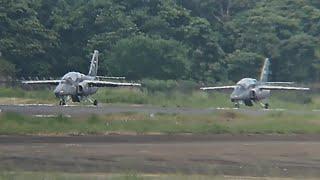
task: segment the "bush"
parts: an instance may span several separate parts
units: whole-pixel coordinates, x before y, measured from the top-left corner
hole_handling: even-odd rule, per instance
[[[312,103],[312,98],[311,96],[306,94],[302,95],[301,96],[301,92],[287,92],[285,93],[275,93],[274,96],[275,97],[283,101],[288,102],[303,104],[308,104]]]
[[[12,89],[14,88],[10,88],[0,87],[0,97],[24,97],[26,95],[25,91],[22,90],[18,88]]]
[[[154,80],[146,79],[142,81],[142,85],[145,91],[153,93],[155,92],[159,92],[170,93],[174,91],[177,91],[185,93],[190,93],[196,89],[197,89],[197,83],[193,82],[194,81],[182,80],[178,81],[174,80]]]

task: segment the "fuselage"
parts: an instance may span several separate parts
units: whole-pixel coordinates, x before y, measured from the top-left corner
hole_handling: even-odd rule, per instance
[[[237,102],[241,101],[245,103],[246,105],[251,106],[253,101],[254,102],[259,101],[269,97],[270,95],[270,90],[260,90],[258,87],[261,85],[263,85],[263,82],[257,81],[256,79],[248,78],[244,78],[239,81],[234,89],[234,90],[230,96],[231,101],[233,102]]]
[[[93,94],[97,92],[98,88],[96,87],[90,87],[85,83],[82,81],[86,80],[94,80],[95,78],[94,76],[90,76],[77,72],[70,72],[66,74],[61,78],[61,81],[54,91],[56,97],[61,98],[66,96],[70,96],[74,99],[75,98],[78,102],[77,98],[79,98],[83,96],[88,96]]]

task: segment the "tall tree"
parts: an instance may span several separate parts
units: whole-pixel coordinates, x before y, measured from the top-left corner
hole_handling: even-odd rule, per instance
[[[142,36],[136,36],[125,39],[119,41],[108,56],[106,63],[109,68],[110,73],[114,75],[124,75],[131,79],[140,79],[144,78],[157,79],[184,79],[188,77],[189,68],[189,64],[187,54],[188,50],[185,46],[178,42],[174,40],[166,40],[157,38],[153,38]]]
[[[45,28],[40,22],[37,17],[36,11],[32,7],[36,4],[32,4],[32,1],[12,1],[2,0],[0,3],[0,50],[5,58],[15,63],[22,74],[27,74],[31,73],[44,75],[49,74],[51,68],[50,63],[46,62],[46,59],[41,59],[49,49],[57,45],[57,35],[55,32]]]

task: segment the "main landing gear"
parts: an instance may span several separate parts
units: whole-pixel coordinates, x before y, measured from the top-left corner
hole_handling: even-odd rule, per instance
[[[60,107],[61,106],[65,106],[66,105],[66,101],[63,99],[62,98],[59,102]]]
[[[98,102],[99,101],[95,100],[89,98],[85,98],[84,100],[91,103],[95,106],[98,106]],[[59,102],[60,107],[61,106],[65,106],[67,101],[71,100],[67,98],[61,98]],[[75,102],[81,102],[79,101],[81,100],[77,101]]]
[[[269,109],[269,104],[268,103],[262,104],[264,103],[260,103],[263,108],[265,109]]]
[[[98,101],[96,100],[90,99],[92,98],[87,97],[85,100],[89,101],[91,103],[95,106],[98,106]]]
[[[98,105],[98,101],[96,100],[94,100],[93,105],[96,106]]]
[[[264,103],[260,103],[260,106],[261,104],[262,108],[267,109],[269,109],[270,105],[269,107],[269,103],[265,103],[264,105]],[[240,104],[241,103],[237,102],[235,104],[234,102],[234,107],[238,109],[240,108]]]
[[[269,104],[267,102],[265,105],[264,103],[264,108],[267,109],[269,109]]]

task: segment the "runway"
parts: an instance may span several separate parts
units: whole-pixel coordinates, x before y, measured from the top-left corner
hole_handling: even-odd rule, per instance
[[[118,173],[131,171],[135,172],[156,174],[165,173],[204,174],[218,174],[240,176],[246,176],[299,177],[320,177],[320,135],[314,135],[195,135],[142,135],[134,136],[116,135],[114,136],[94,136],[60,137],[16,136],[0,136],[0,169],[11,170],[17,169],[27,171],[81,172],[82,173]]]
[[[193,115],[210,114],[223,111],[233,111],[247,114],[252,115],[263,115],[270,112],[286,112],[294,114],[301,114],[306,112],[298,110],[275,109],[271,109],[267,110],[261,109],[240,109],[224,107],[210,108],[194,108],[172,107],[160,107],[148,105],[120,105],[102,104],[98,106],[72,105],[64,106],[60,106],[52,104],[24,104],[8,105],[4,104],[0,106],[0,112],[13,112],[41,117],[45,117],[56,116],[61,114],[67,116],[77,116],[88,115],[92,114],[103,115],[113,113],[138,113],[155,114],[159,113],[164,114],[182,114]],[[319,114],[320,112],[315,110],[311,111],[310,109],[310,113],[315,113]]]

